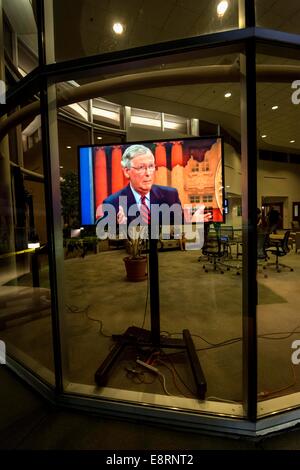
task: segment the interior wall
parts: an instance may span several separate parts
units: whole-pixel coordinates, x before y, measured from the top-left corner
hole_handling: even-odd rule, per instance
[[[127,134],[127,141],[130,142],[139,141],[154,140],[176,138],[176,139],[181,138],[187,138],[188,135],[171,130],[163,131],[159,129],[152,128],[133,127],[129,127]]]
[[[258,206],[261,206],[264,198],[273,198],[274,202],[284,202],[283,227],[287,228],[291,226],[292,214],[292,202],[300,200],[300,165],[269,161],[258,160]],[[226,225],[232,225],[237,228],[241,226],[242,220],[240,208],[241,204],[241,155],[230,145],[224,142],[224,176],[225,196],[228,200],[229,206],[229,212],[226,217]],[[188,136],[175,130],[171,130],[163,131],[159,129],[136,127],[129,127],[127,134],[127,141],[138,141],[158,139],[183,138]],[[24,162],[26,168],[42,173],[42,164],[40,142],[33,148],[24,153]],[[62,154],[68,152],[63,161],[65,169],[69,168],[71,153],[75,153],[72,161],[76,161],[77,145],[74,145],[74,138],[71,139],[73,150],[66,150],[66,145],[70,140],[64,138],[61,147]],[[88,133],[83,132],[80,138],[78,134],[78,129],[76,129],[77,136],[75,144],[86,144],[88,140]],[[42,193],[38,190],[39,194],[35,194],[35,200],[40,199]],[[43,228],[39,226],[41,233],[45,232]],[[41,209],[36,208],[39,214]],[[69,132],[66,136],[70,137]],[[64,131],[66,127],[64,124]],[[71,126],[73,133],[73,126]]]
[[[283,227],[288,229],[291,225],[292,217],[292,202],[300,200],[300,165],[288,163],[265,161],[260,160],[258,163],[258,202],[261,203],[265,197],[268,197],[270,202],[272,196],[274,202],[284,202]]]
[[[257,176],[258,194],[257,198],[258,202],[258,206],[261,206],[265,197],[270,202],[283,202],[283,227],[288,229],[291,225],[292,217],[292,202],[300,200],[300,165],[296,164],[259,160]],[[241,226],[241,216],[238,216],[240,203],[241,191],[241,156],[228,144],[224,144],[224,153],[225,193],[227,198],[229,193],[232,193],[229,197],[229,213],[226,218],[226,224],[236,227]]]

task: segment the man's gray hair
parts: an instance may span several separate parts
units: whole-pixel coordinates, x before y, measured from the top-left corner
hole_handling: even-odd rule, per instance
[[[136,144],[129,146],[125,151],[122,156],[121,164],[123,168],[130,168],[131,166],[131,160],[136,157],[142,155],[146,155],[154,157],[154,156],[151,150],[147,147],[143,145],[139,144]]]

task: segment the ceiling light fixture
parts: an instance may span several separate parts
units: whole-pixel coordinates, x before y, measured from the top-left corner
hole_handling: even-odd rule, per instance
[[[295,140],[290,140],[290,143],[295,143]]]
[[[232,96],[231,92],[226,92],[224,95],[225,98],[230,98]]]
[[[113,24],[113,31],[117,34],[122,34],[124,29],[123,25],[120,23],[118,22]]]
[[[276,110],[280,107],[278,105],[274,105],[274,107],[273,105],[271,109],[274,110]]]
[[[218,16],[222,17],[225,13],[228,7],[228,1],[224,0],[225,1],[221,1],[217,6],[217,12]]]
[[[263,139],[267,137],[267,136],[268,135],[265,134],[261,135],[261,139],[262,137]]]
[[[98,140],[102,140],[102,137],[98,136],[97,138]]]
[[[67,149],[71,149],[72,147],[69,145],[66,146]]]

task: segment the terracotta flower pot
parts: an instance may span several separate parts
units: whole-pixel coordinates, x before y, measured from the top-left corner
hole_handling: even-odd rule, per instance
[[[142,281],[146,279],[147,279],[147,257],[145,256],[140,256],[142,257],[138,258],[125,257],[124,260],[125,265],[127,274],[127,280],[135,282]]]

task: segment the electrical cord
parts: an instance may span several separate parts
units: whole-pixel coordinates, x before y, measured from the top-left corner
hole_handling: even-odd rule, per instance
[[[111,338],[112,336],[113,335],[108,335],[103,332],[103,324],[102,320],[96,319],[92,317],[88,314],[88,311],[90,307],[90,305],[82,309],[81,310],[78,306],[72,305],[70,305],[66,304],[66,306],[71,313],[81,313],[85,314],[88,319],[99,324],[99,331],[98,333],[102,336],[106,338]]]
[[[166,395],[171,396],[173,395],[167,390],[166,383],[166,379],[164,374],[159,371],[159,369],[139,359],[137,359],[136,362],[140,365],[144,367],[155,374],[157,374],[160,381],[162,385],[164,391]]]
[[[179,387],[176,381],[176,377],[174,369],[173,369],[166,364],[165,362],[160,359],[158,359],[154,362],[156,363],[157,362],[165,367],[171,372],[173,380],[173,382],[176,388],[180,394],[187,398],[194,398],[197,396],[194,394],[192,395],[188,395],[183,392]]]
[[[126,372],[126,377],[130,379],[133,383],[138,384],[145,384],[149,385],[155,382],[156,378],[154,375],[154,379],[149,381],[150,380],[146,380],[146,373],[133,367],[126,366],[125,368]]]
[[[296,333],[300,333],[300,331],[297,331],[298,328],[300,328],[300,325],[297,325],[292,331],[286,332],[275,332],[267,333],[259,335],[257,336],[260,338],[274,340],[278,340],[287,339]],[[271,337],[275,335],[286,335],[279,338],[275,337],[276,338]]]
[[[169,362],[175,373],[180,381],[193,396],[196,396],[196,393],[185,383],[175,366],[168,354],[167,354],[162,350],[161,349],[161,354],[163,354],[163,357],[167,359]]]
[[[194,337],[199,338],[203,341],[209,345],[213,347],[217,347],[225,345],[234,343],[242,340],[242,337],[239,337],[231,338],[227,340],[225,340],[219,343],[213,343],[207,340],[203,337],[201,335],[193,334],[190,336]],[[182,334],[182,332],[180,332],[170,333],[166,331],[162,332],[167,334],[165,336],[169,337],[174,336],[181,336]]]
[[[264,398],[275,395],[289,389],[290,388],[296,385],[297,381],[294,365],[292,364],[291,364],[293,375],[294,380],[293,381],[291,384],[280,388],[273,391],[262,391],[258,393],[258,397],[262,397]]]
[[[152,360],[153,356],[162,354],[170,362],[171,368],[162,360],[159,357],[154,359],[153,364],[155,361],[159,362],[171,372],[174,384],[178,391],[185,397],[190,397],[181,391],[176,381],[175,374],[188,391],[191,393],[192,397],[196,396],[194,392],[188,386],[183,380],[170,357],[184,352],[186,351],[183,350],[168,354],[161,350],[152,352],[150,357],[145,364],[150,365]],[[218,343],[214,343],[207,340],[202,335],[193,334],[192,336],[200,339],[210,346],[196,349],[197,352],[204,351],[230,345],[242,341],[242,337],[236,337],[225,340]],[[285,331],[265,333],[258,335],[257,338],[267,340],[282,340],[290,338],[294,334],[300,333],[300,325],[298,325],[291,331]],[[106,338],[111,338],[113,335],[108,335],[103,332],[103,324],[102,320],[96,319],[90,316],[88,313],[90,305],[81,309],[75,305],[70,305],[66,304],[66,306],[71,313],[84,313],[88,319],[99,324],[99,334]],[[264,397],[264,398],[278,394],[296,385],[297,381],[294,366],[292,364],[293,375],[294,379],[292,383],[282,388],[271,391],[262,391],[258,393],[258,397]],[[144,372],[135,370],[127,370],[127,375],[131,373],[135,374],[132,380],[136,383],[152,384],[155,380],[149,382],[145,381]],[[166,378],[158,369],[154,368],[164,390],[167,395],[171,395],[166,388]],[[147,279],[147,290],[145,308],[142,329],[144,326],[147,312],[149,289],[149,283]],[[166,336],[168,337],[181,335],[183,333],[170,333],[167,331],[162,331],[162,336]],[[215,397],[209,397],[206,399],[214,399],[221,401],[232,403],[240,403],[237,401],[226,400]],[[148,270],[149,272],[149,259],[147,255]]]
[[[299,333],[298,329],[300,326],[298,324],[292,331],[286,332],[275,332],[265,333],[257,336],[259,339],[270,340],[282,340],[287,339],[294,334]],[[258,393],[258,397],[265,397],[273,396],[291,388],[296,385],[297,381],[295,370],[293,364],[292,367],[293,375],[294,379],[293,382],[286,386],[280,388],[273,391],[263,391]],[[228,345],[233,344],[242,340],[242,338],[232,338],[219,343],[212,343],[208,341],[204,338],[199,335],[191,335],[200,338],[208,344],[213,346],[206,348],[197,348],[196,351],[201,351],[213,349],[219,347]],[[178,351],[178,352],[166,354],[164,355],[170,360],[171,360],[170,356],[180,353],[185,351]],[[214,398],[220,401],[232,402],[229,400],[223,400],[216,397],[209,397],[206,399]],[[173,333],[163,332],[170,336],[174,335],[178,335],[181,333]],[[237,401],[233,401],[233,403],[241,403]],[[280,338],[276,336],[281,335]]]

